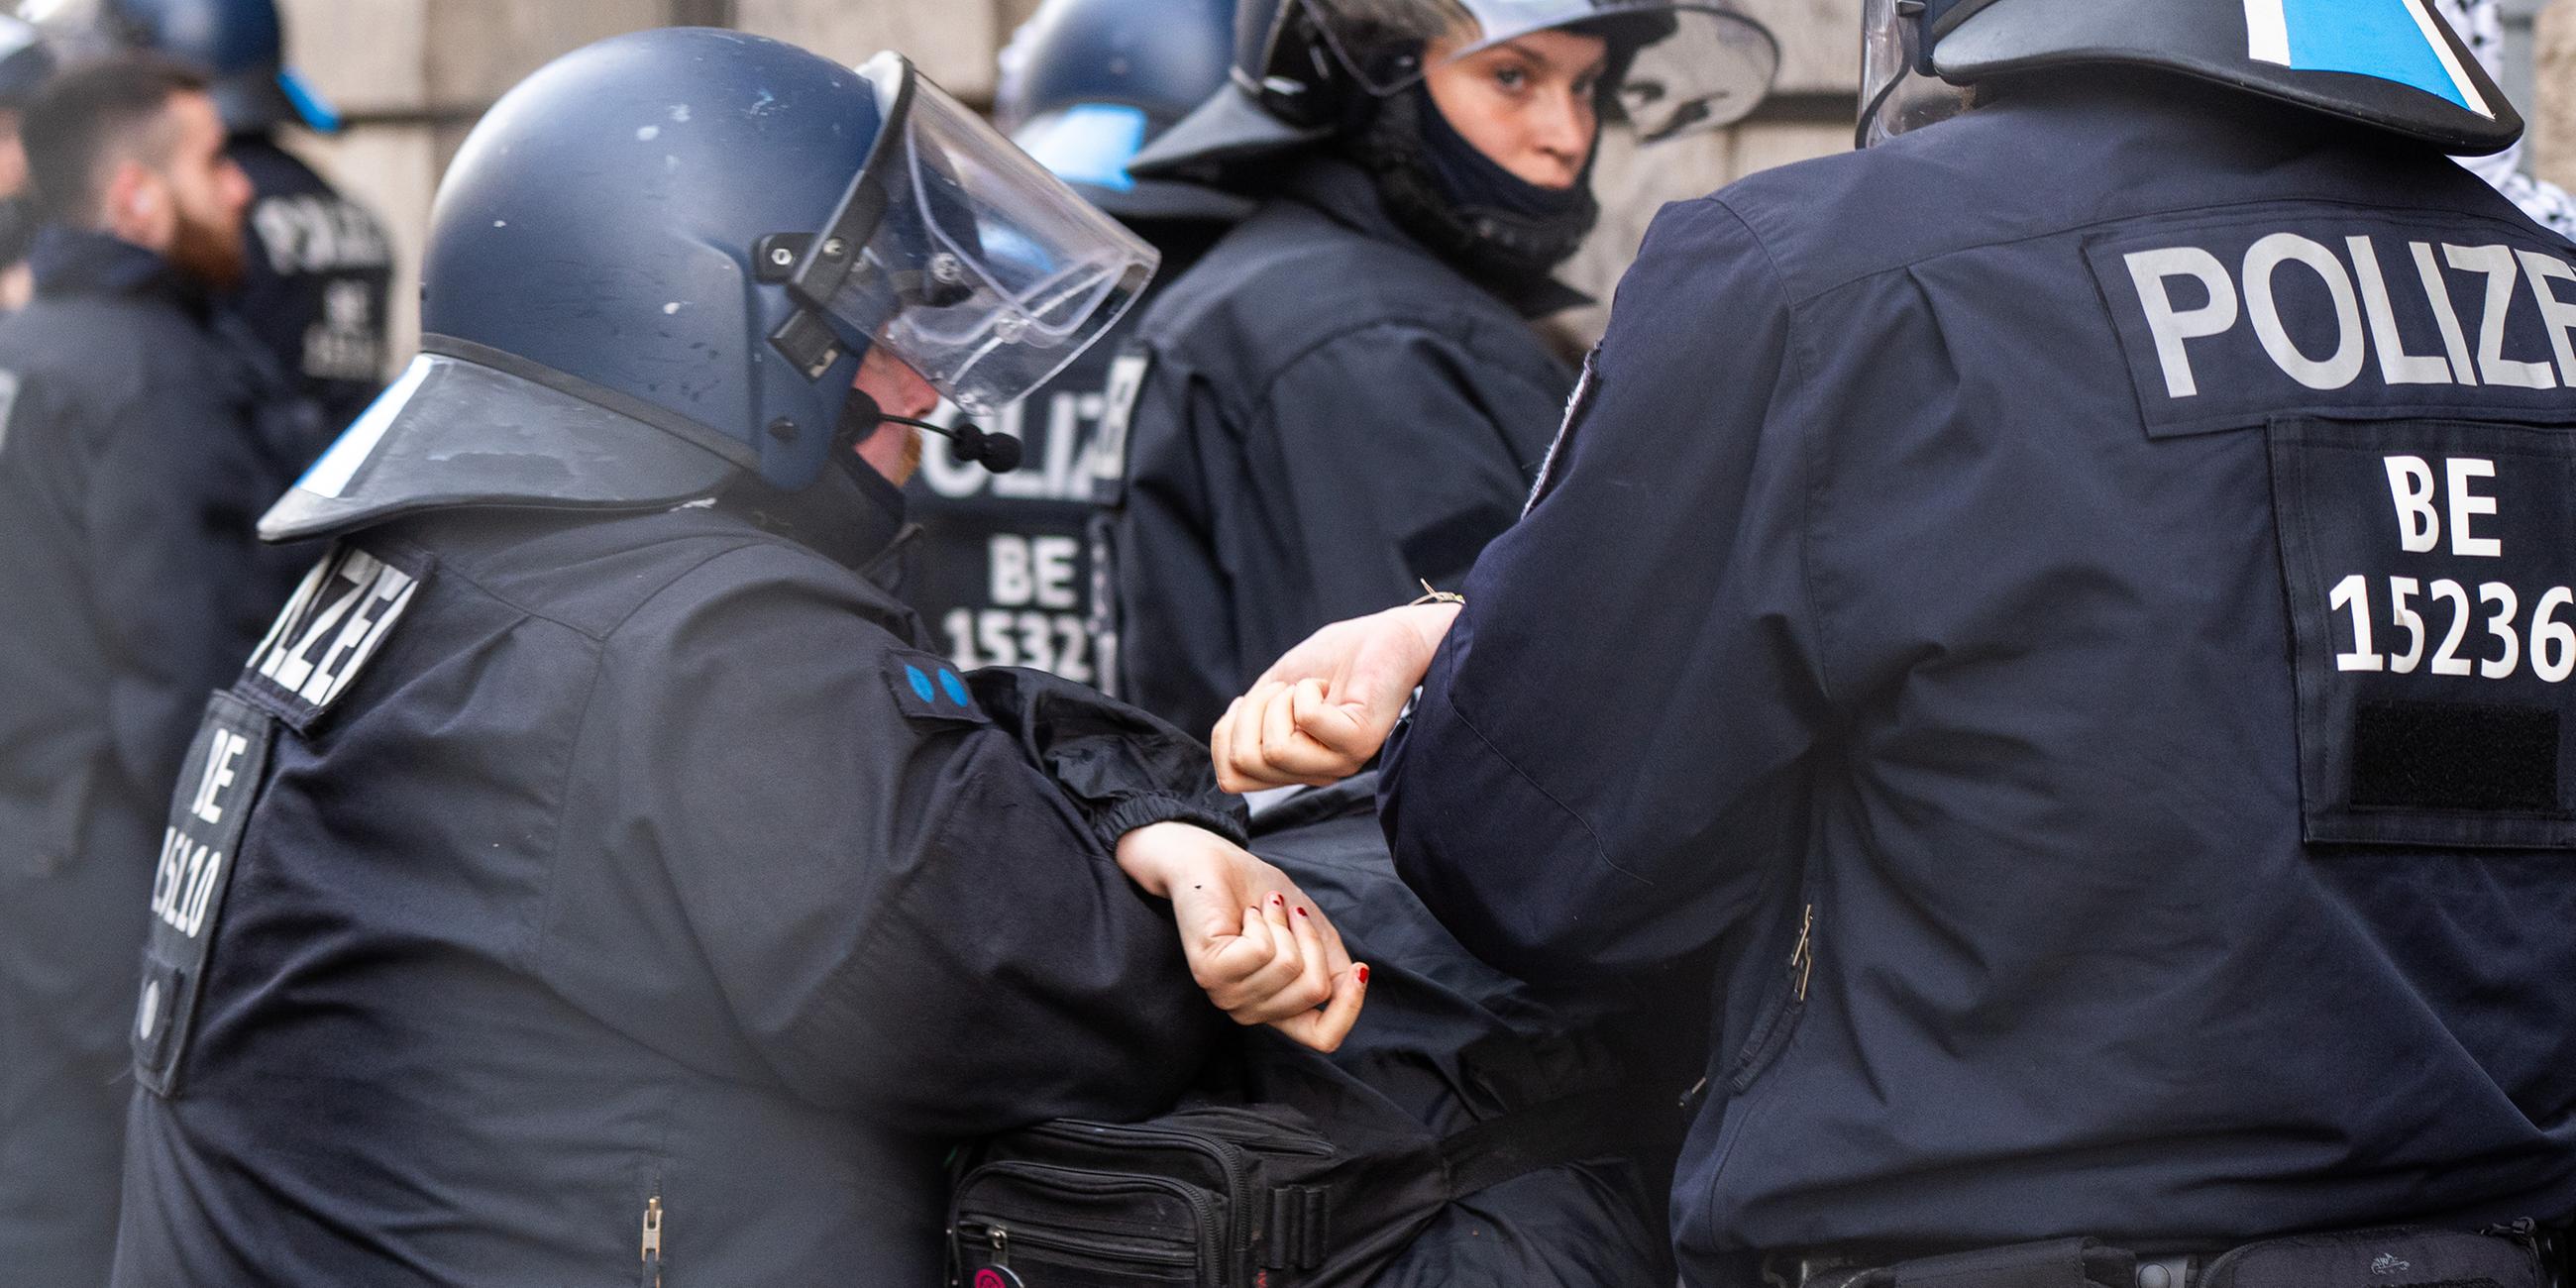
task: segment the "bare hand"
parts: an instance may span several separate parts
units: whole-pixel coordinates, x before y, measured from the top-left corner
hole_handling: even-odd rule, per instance
[[[1210,737],[1219,784],[1232,793],[1292,785],[1320,786],[1354,775],[1378,753],[1459,612],[1457,604],[1435,603],[1394,609],[1325,626],[1279,659],[1247,693],[1232,703]]]
[[[1147,893],[1170,900],[1193,977],[1217,1007],[1243,1025],[1268,1025],[1305,1046],[1327,1053],[1336,1049],[1354,1026],[1364,1001],[1369,968],[1351,961],[1336,929],[1284,872],[1212,833],[1188,824],[1164,823],[1131,831],[1118,842],[1117,858],[1122,869]]]

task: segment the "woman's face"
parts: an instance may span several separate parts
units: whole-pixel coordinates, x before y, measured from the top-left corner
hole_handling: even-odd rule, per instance
[[[1526,34],[1462,58],[1455,55],[1473,40],[1457,34],[1430,41],[1425,54],[1429,95],[1453,128],[1492,161],[1532,186],[1561,191],[1576,185],[1592,152],[1599,128],[1596,92],[1609,50],[1604,38],[1559,30],[1542,30]]]

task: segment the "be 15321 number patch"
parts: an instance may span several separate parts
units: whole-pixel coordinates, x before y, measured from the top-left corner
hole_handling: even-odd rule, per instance
[[[2353,421],[2299,418],[2276,421],[2269,430],[2275,513],[2294,636],[2304,833],[2309,842],[2555,848],[2576,846],[2567,742],[2576,706],[2576,456],[2569,429],[2458,421]]]

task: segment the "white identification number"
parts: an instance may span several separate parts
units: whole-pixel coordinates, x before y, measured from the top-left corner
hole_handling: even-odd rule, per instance
[[[2576,669],[2576,593],[2564,586],[2550,587],[2532,602],[2526,619],[2521,596],[2509,584],[2491,580],[2476,587],[2474,613],[2469,587],[2446,577],[2426,584],[2413,577],[2387,577],[2388,623],[2404,634],[2403,649],[2383,653],[2376,638],[2372,579],[2356,572],[2335,584],[2329,595],[2329,610],[2347,616],[2352,647],[2335,655],[2336,669],[2348,672],[2426,673],[2500,680],[2513,676],[2527,657],[2532,673],[2548,683],[2565,682]],[[2463,656],[2472,615],[2484,618],[2484,647]]]
[[[949,641],[949,656],[961,670],[988,666],[1019,666],[1045,671],[1078,683],[1095,683],[1096,675],[1090,656],[1090,638],[1083,619],[1077,614],[999,609],[974,610],[961,608],[946,613],[941,626]]]

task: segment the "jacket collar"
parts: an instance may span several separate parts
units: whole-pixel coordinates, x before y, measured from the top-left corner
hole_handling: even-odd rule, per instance
[[[118,295],[162,298],[202,318],[207,313],[207,295],[161,255],[112,235],[50,224],[39,232],[29,260],[39,296]]]
[[[1438,258],[1437,254],[1401,227],[1387,209],[1374,179],[1356,163],[1331,153],[1311,150],[1290,165],[1276,190],[1278,194],[1372,240],[1401,246]],[[1594,303],[1591,297],[1550,278],[1515,296],[1500,297],[1525,318],[1534,318]]]
[[[781,491],[752,476],[742,476],[718,498],[718,505],[768,531],[791,538],[874,580],[890,574],[913,530],[906,522],[906,503],[902,491],[865,463],[852,461],[847,467],[828,462],[814,483],[796,492]]]

